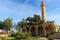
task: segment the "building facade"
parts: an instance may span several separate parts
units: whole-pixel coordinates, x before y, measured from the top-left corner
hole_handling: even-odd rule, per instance
[[[57,24],[53,21],[46,21],[46,7],[44,6],[46,6],[44,2],[42,0],[41,5],[41,10],[43,23],[42,24],[32,25],[22,25],[24,26],[23,29],[25,29],[24,32],[26,30],[31,32],[31,35],[34,37],[38,37],[45,36],[49,35],[49,34],[54,32],[58,32],[58,28]]]
[[[53,21],[46,21],[46,6],[44,2],[42,0],[41,5],[41,7],[42,19],[44,21],[42,25],[30,25],[29,27],[27,26],[29,29],[32,35],[32,36],[36,36],[41,37],[42,36],[46,36],[53,32],[58,32],[58,28],[57,24]]]

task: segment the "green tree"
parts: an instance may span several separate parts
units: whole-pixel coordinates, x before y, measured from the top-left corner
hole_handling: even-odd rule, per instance
[[[30,25],[37,26],[39,25],[42,26],[43,22],[40,16],[36,14],[32,17],[27,17],[26,21],[27,20],[30,27]],[[37,34],[38,34],[36,29],[36,37],[38,37]]]
[[[27,23],[25,19],[23,18],[21,22],[20,20],[21,25],[26,25],[26,23]]]
[[[42,18],[38,15],[36,13],[33,18],[34,18],[34,22],[37,24],[42,24],[44,22],[40,19]]]
[[[27,17],[27,19],[25,20],[27,20],[29,24],[42,24],[44,22],[40,19],[42,18],[38,15],[36,14],[32,17]]]
[[[28,21],[28,24],[32,24],[33,20],[33,18],[31,17],[27,17],[26,21]]]
[[[12,19],[10,18],[6,18],[8,19],[4,20],[3,24],[4,24],[5,27],[9,32],[10,28],[11,26],[12,28]]]
[[[19,34],[20,32],[21,26],[21,22],[18,22],[17,26],[18,28],[17,27]]]
[[[3,24],[2,20],[1,22],[0,20],[0,29],[4,29]]]
[[[27,23],[25,19],[23,17],[22,21],[18,22],[17,27],[18,25],[18,31],[20,32],[21,29],[24,29],[21,31],[26,31],[26,29],[25,28]]]

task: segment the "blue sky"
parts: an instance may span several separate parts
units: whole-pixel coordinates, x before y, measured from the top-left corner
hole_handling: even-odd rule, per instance
[[[34,16],[32,15],[37,14],[41,16],[41,9],[40,4],[42,0],[0,0],[0,20],[4,21],[4,19],[9,18],[7,17],[13,18],[13,23],[17,23],[17,22],[22,20],[22,18],[27,18],[29,16]],[[60,0],[44,0],[44,1],[46,4],[46,10],[47,20],[54,21],[59,25],[60,25]]]

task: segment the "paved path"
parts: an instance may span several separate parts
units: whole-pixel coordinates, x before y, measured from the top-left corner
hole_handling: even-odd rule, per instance
[[[53,39],[56,40],[60,40],[60,39]]]

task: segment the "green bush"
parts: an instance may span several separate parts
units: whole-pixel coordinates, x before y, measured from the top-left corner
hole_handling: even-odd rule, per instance
[[[18,34],[16,32],[12,32],[11,35],[11,37],[14,37]]]
[[[29,39],[30,33],[28,32],[16,33],[13,32],[11,35],[11,37],[15,37],[16,40],[26,40],[28,37]]]

